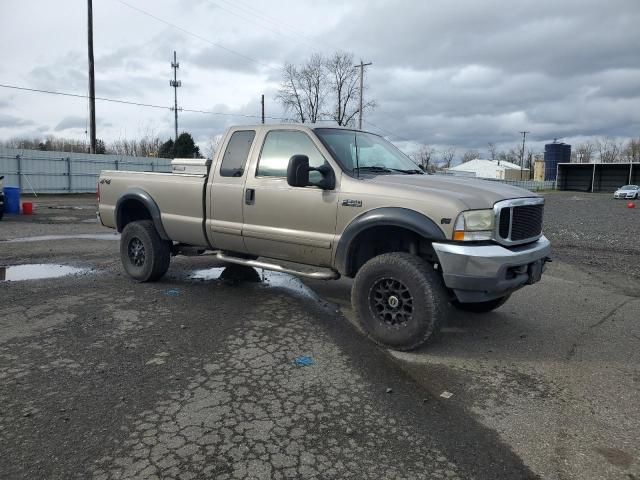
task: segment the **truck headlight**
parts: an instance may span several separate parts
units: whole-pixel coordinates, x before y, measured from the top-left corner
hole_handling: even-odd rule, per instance
[[[491,240],[493,236],[493,232],[495,223],[495,213],[491,208],[484,210],[471,210],[460,213],[457,218],[454,227],[453,240],[462,241],[474,241]]]

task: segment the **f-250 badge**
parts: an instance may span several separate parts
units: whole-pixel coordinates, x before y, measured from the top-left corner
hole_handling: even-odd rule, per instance
[[[355,207],[362,207],[362,202],[363,201],[359,200],[346,199],[342,201],[342,206]]]

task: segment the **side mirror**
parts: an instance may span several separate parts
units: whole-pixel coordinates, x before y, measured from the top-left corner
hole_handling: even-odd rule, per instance
[[[333,170],[327,163],[317,168],[309,167],[309,158],[305,155],[293,155],[289,160],[287,171],[287,182],[290,186],[297,187],[315,186],[325,190],[331,190],[335,189],[335,174]],[[317,171],[323,176],[322,180],[318,182],[309,182],[309,171]]]
[[[309,158],[305,155],[294,155],[289,160],[287,171],[287,182],[290,186],[297,187],[305,187],[309,185]]]

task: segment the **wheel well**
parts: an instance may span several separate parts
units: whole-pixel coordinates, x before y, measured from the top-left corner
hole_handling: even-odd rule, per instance
[[[435,262],[435,253],[431,246],[431,241],[406,228],[394,226],[379,226],[366,229],[357,235],[349,247],[346,276],[354,277],[359,269],[372,258],[385,253],[396,252],[405,252],[417,255],[431,262]]]
[[[140,220],[152,220],[151,214],[146,206],[141,201],[133,199],[129,199],[124,201],[118,210],[117,229],[120,233],[128,223]]]

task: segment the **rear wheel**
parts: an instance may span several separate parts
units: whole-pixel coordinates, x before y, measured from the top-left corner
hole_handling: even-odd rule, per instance
[[[437,333],[446,317],[448,309],[448,300],[441,279],[429,264],[419,257],[406,253],[389,253],[375,257],[367,262],[357,273],[352,289],[352,302],[362,327],[371,339],[380,344],[399,350],[409,350],[417,348]]]
[[[461,310],[477,313],[486,313],[496,309],[503,305],[507,302],[510,297],[510,293],[508,295],[484,302],[466,303],[461,303],[457,301],[451,302],[455,307]]]
[[[133,221],[126,225],[122,233],[120,243],[120,253],[123,266],[128,275],[140,282],[145,282],[158,280],[167,272],[170,262],[170,242],[161,239],[156,230],[151,220]]]

